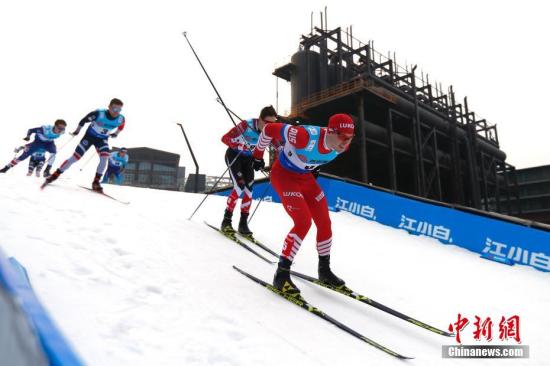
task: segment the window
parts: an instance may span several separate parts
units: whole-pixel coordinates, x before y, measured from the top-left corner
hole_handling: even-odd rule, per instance
[[[176,180],[175,176],[170,175],[156,174],[157,175],[153,175],[152,184],[158,185],[162,185],[175,186],[176,184]]]
[[[153,169],[154,171],[163,172],[176,172],[176,167],[171,166],[162,164],[153,164]]]
[[[143,184],[148,184],[150,180],[150,176],[147,174],[138,174],[138,183]]]
[[[140,162],[139,165],[139,170],[142,171],[150,171],[151,169],[151,163],[149,162]]]
[[[124,181],[129,184],[134,182],[134,174],[129,173],[125,173],[123,174],[124,178]]]

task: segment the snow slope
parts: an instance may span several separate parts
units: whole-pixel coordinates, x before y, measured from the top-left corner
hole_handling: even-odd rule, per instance
[[[234,271],[231,266],[235,264],[270,282],[275,269],[205,226],[203,219],[218,225],[223,215],[225,198],[210,196],[192,221],[186,220],[203,196],[191,194],[125,187],[106,186],[107,191],[132,203],[124,205],[78,187],[78,183],[88,183],[89,177],[75,172],[43,191],[39,190],[39,179],[23,177],[23,169],[15,169],[0,178],[0,246],[26,266],[36,292],[84,360],[91,365],[278,365],[289,362],[298,365],[401,365],[405,362],[412,365],[548,365],[550,361],[549,336],[550,275],[524,266],[510,267],[478,258],[476,254],[423,237],[418,237],[344,213],[332,213],[334,240],[332,259],[334,271],[357,291],[419,319],[444,329],[461,313],[472,320],[463,337],[463,344],[475,344],[472,336],[474,316],[491,316],[496,325],[494,338],[498,338],[498,322],[501,316],[521,315],[521,343],[530,346],[532,358],[525,360],[450,360],[441,358],[441,345],[455,343],[454,339],[438,336],[365,305],[299,280],[295,281],[309,301],[366,336],[416,360],[399,361],[375,349],[280,298]],[[263,203],[251,225],[257,237],[278,252],[291,225],[280,204]],[[313,227],[295,260],[294,270],[315,275],[317,262]]]

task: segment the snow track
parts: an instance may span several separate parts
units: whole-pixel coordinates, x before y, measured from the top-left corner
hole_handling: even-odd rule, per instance
[[[186,220],[201,199],[202,195],[105,185],[105,191],[132,204],[126,205],[91,194],[78,187],[79,182],[63,177],[43,191],[39,190],[39,179],[20,176],[17,170],[0,177],[0,246],[26,266],[35,291],[82,358],[90,365],[280,365],[283,359],[298,365],[403,365],[403,361],[396,360],[327,324],[244,278],[231,268],[236,264],[267,281],[271,281],[275,268],[205,226],[202,221],[221,223],[225,197],[210,197],[192,221]],[[496,325],[494,338],[498,338],[498,322],[501,316],[521,315],[522,344],[531,346],[531,358],[526,360],[453,360],[441,358],[441,345],[455,344],[454,339],[436,335],[353,300],[301,280],[295,280],[306,299],[339,320],[372,339],[415,359],[404,362],[411,365],[547,365],[550,359],[549,338],[550,275],[524,266],[511,267],[481,259],[476,254],[423,237],[418,237],[341,212],[331,214],[334,237],[332,264],[334,271],[355,290],[405,313],[444,329],[461,313],[472,321],[463,336],[463,344],[474,344],[472,337],[474,316],[491,316]],[[280,205],[265,202],[252,221],[251,228],[262,242],[278,253],[291,222]],[[315,230],[313,226],[295,260],[294,270],[316,276],[317,255],[314,244]]]

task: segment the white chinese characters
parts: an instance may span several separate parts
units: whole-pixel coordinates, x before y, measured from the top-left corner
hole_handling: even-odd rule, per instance
[[[421,221],[401,214],[401,221],[398,227],[406,230],[410,232],[423,235],[432,237],[442,241],[452,243],[451,230],[441,225],[435,225],[426,221]]]
[[[514,262],[532,266],[543,270],[550,271],[550,257],[541,252],[531,252],[518,246],[514,246],[498,242],[486,237],[485,248],[481,251],[484,253],[488,253],[501,258],[506,258]]]
[[[345,211],[358,215],[371,220],[376,220],[375,211],[373,207],[367,205],[363,205],[357,202],[345,200],[340,197],[337,197],[336,208]]]

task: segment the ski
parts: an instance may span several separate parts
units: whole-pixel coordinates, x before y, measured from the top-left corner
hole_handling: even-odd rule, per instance
[[[272,261],[271,261],[259,253],[257,252],[247,244],[241,240],[236,236],[235,232],[227,233],[222,231],[218,228],[212,225],[205,221],[204,222],[205,224],[219,233],[230,240],[241,246],[252,253],[268,263],[272,264],[277,263]]]
[[[87,187],[78,185],[80,186],[79,187],[96,193],[104,196],[120,203],[128,205],[131,202],[120,200],[110,195],[103,192],[99,192]]]
[[[415,325],[428,330],[437,334],[453,338],[454,334],[453,334],[434,327],[397,311],[376,301],[357,293],[344,285],[345,286],[338,287],[325,283],[316,278],[294,271],[290,271],[291,274],[310,282],[320,286],[334,291],[376,308]]]
[[[351,335],[384,352],[400,359],[412,359],[412,357],[404,356],[366,337],[323,312],[323,311],[312,305],[300,296],[294,296],[286,294],[276,288],[270,284],[246,272],[235,266],[232,267],[243,275],[267,289],[284,298],[290,302],[300,307],[317,316],[341,329]]]
[[[251,235],[245,235],[238,233],[237,234],[246,240],[258,246],[267,252],[273,255],[274,257],[279,258],[279,255],[272,250],[268,247],[259,241]]]

